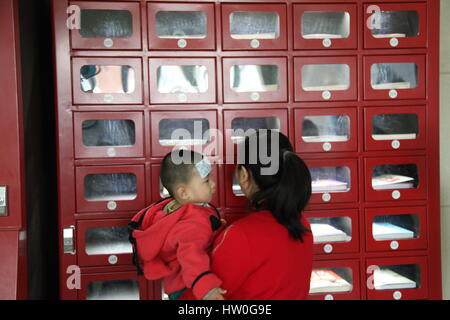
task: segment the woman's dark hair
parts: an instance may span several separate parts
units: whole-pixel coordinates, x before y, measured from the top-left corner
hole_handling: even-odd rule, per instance
[[[308,168],[302,159],[293,152],[293,148],[287,137],[278,131],[268,130],[256,131],[256,137],[247,136],[240,151],[245,153],[238,167],[243,166],[248,170],[259,189],[252,195],[250,200],[253,206],[257,209],[262,210],[266,209],[271,211],[276,220],[287,229],[291,237],[297,240],[303,241],[303,232],[312,232],[301,223],[301,214],[308,202],[311,196],[311,176]],[[275,155],[276,157],[278,152],[279,167],[275,174],[268,175],[263,173],[262,169],[272,166],[267,163],[266,159],[261,159],[260,148],[266,144],[266,153],[269,159],[272,159],[272,144],[278,142],[279,149],[274,146]]]

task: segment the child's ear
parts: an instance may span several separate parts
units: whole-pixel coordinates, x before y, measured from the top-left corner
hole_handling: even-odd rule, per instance
[[[176,187],[175,192],[176,197],[181,200],[184,201],[190,200],[190,194],[188,189],[185,185],[181,184]]]

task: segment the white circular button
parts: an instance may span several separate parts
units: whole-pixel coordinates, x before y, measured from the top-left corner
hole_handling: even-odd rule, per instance
[[[327,90],[328,91],[323,91],[322,94],[322,98],[326,100],[329,100],[331,97],[331,92]]]
[[[106,48],[110,48],[114,45],[114,41],[112,39],[108,38],[107,37],[104,41],[104,45]]]
[[[108,258],[108,262],[111,264],[116,264],[118,261],[118,257],[115,255],[110,255]]]
[[[115,157],[117,153],[116,154],[116,149],[112,147],[111,147],[107,149],[107,155],[110,157]]]
[[[252,101],[258,101],[260,98],[260,94],[256,92],[255,92],[251,94],[250,97]]]
[[[323,144],[323,150],[326,151],[330,151],[332,146],[331,143],[327,142]]]
[[[399,244],[398,241],[391,241],[390,246],[391,249],[393,250],[397,250],[399,248]]]
[[[400,146],[400,141],[398,140],[393,140],[391,144],[392,148],[394,149],[398,149]]]
[[[187,102],[187,95],[183,93],[181,94],[179,94],[178,97],[179,102]]]
[[[117,207],[117,203],[114,201],[109,201],[107,204],[107,208],[110,210],[115,210]]]
[[[333,246],[330,244],[326,244],[323,249],[324,249],[324,252],[327,253],[331,253],[333,250]]]
[[[393,298],[396,300],[400,300],[402,296],[402,293],[399,291],[395,291],[393,294]]]
[[[187,45],[187,41],[184,39],[179,39],[177,43],[178,47],[181,48],[185,48]]]
[[[329,202],[331,199],[331,195],[328,193],[324,193],[322,196],[322,200],[325,202]]]
[[[333,44],[332,43],[331,39],[327,39],[329,38],[325,39],[322,41],[323,46],[328,48],[329,47]]]
[[[395,189],[392,193],[392,198],[394,199],[398,199],[402,196],[401,195],[400,191],[396,190]]]
[[[334,300],[334,298],[332,294],[327,294],[326,296],[325,294],[324,300]]]
[[[260,41],[256,39],[252,39],[250,44],[252,48],[259,48],[260,44]]]
[[[111,94],[105,94],[103,100],[105,101],[103,102],[109,103],[113,102],[114,98]]]
[[[393,99],[397,98],[398,94],[397,90],[393,89],[389,91],[389,97]]]
[[[398,46],[399,42],[400,41],[396,38],[391,38],[389,42],[392,47],[394,47]]]

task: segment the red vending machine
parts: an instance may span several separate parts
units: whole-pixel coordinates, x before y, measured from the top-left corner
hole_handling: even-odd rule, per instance
[[[165,195],[159,179],[159,167],[162,157],[173,148],[197,148],[213,161],[217,192],[213,202],[230,220],[248,212],[248,206],[232,176],[234,166],[229,152],[242,137],[230,130],[265,129],[279,130],[289,137],[296,151],[308,164],[313,180],[313,195],[305,214],[311,223],[315,240],[314,269],[311,278],[310,299],[441,299],[439,200],[439,150],[438,141],[439,3],[431,0],[415,1],[402,0],[373,2],[359,0],[269,1],[79,1],[53,0],[58,142],[60,275],[60,298],[65,299],[163,299],[164,293],[161,284],[137,276],[131,261],[131,250],[126,231],[127,221],[140,209]],[[175,138],[177,128],[189,133],[193,139]]]

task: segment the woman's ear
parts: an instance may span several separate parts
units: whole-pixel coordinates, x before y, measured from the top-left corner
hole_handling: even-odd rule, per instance
[[[250,174],[247,168],[243,166],[239,166],[237,169],[237,176],[238,182],[241,188],[241,191],[246,195],[248,195],[248,192],[250,188],[251,183],[251,179]]]

